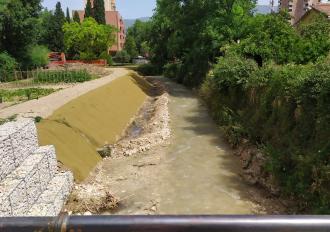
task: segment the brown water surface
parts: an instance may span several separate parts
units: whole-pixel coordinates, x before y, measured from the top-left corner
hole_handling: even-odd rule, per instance
[[[170,94],[169,111],[170,109],[172,136],[168,145],[159,146],[143,154],[121,159],[106,161],[104,167],[113,182],[113,191],[123,199],[121,208],[115,213],[120,214],[251,214],[256,212],[257,207],[252,201],[248,193],[252,187],[246,184],[239,175],[241,171],[239,160],[234,156],[233,152],[224,140],[222,134],[209,116],[206,108],[191,91],[177,84],[164,79],[169,88]]]

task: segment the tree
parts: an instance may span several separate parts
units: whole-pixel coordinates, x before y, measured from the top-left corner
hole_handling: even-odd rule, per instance
[[[56,8],[54,14],[53,19],[51,22],[50,30],[50,34],[49,49],[53,51],[61,52],[64,51],[64,33],[62,28],[66,21],[64,12],[63,11],[61,7],[61,3],[57,1]]]
[[[39,17],[39,33],[38,44],[41,44],[47,46],[48,48],[52,47],[50,45],[51,40],[52,42],[53,33],[53,29],[52,31],[54,16],[52,12],[46,9],[42,11]]]
[[[79,55],[81,59],[96,59],[101,57],[105,52],[107,53],[109,48],[115,43],[115,28],[109,25],[98,24],[93,18],[87,18],[80,24],[76,22],[66,23],[63,28],[65,34],[64,38],[66,51],[72,55]]]
[[[70,23],[71,22],[70,11],[69,13],[69,9],[67,6],[66,13],[66,21]]]
[[[105,15],[105,11],[104,0],[94,0],[94,17],[96,21],[100,24],[106,24]]]
[[[324,15],[320,15],[312,21],[307,24],[298,27],[298,31],[301,37],[301,43],[299,44],[301,55],[298,60],[299,64],[300,63],[316,62],[319,57],[323,57],[327,56],[330,50],[330,24],[327,17],[324,17]]]
[[[18,64],[15,59],[5,52],[1,53],[0,54],[0,81],[3,82],[9,81],[14,79],[13,76],[14,76],[13,74],[14,70],[18,67]]]
[[[287,20],[286,15],[278,14],[273,14],[269,15],[260,15],[255,17],[250,21],[249,26],[250,30],[249,34],[246,39],[242,40],[242,41],[238,49],[245,55],[254,58],[261,65],[265,62],[272,60],[279,64],[282,64],[290,62],[294,62],[299,55],[299,51],[297,46],[299,42],[299,35]]]
[[[73,21],[79,23],[80,23],[80,17],[78,12],[76,11],[75,10],[73,17]]]
[[[7,51],[8,54],[16,59],[20,63],[24,66],[28,65],[28,60],[27,54],[28,46],[37,42],[38,38],[38,32],[39,28],[38,23],[38,17],[41,11],[41,7],[40,0],[34,0],[30,1],[24,0],[2,0],[0,4],[0,51]]]
[[[136,44],[134,38],[132,36],[128,35],[126,38],[125,47],[124,45],[124,50],[128,53],[130,57],[134,58],[134,57],[138,56],[139,53],[138,52]]]
[[[127,35],[125,44],[125,48],[124,48],[127,52],[132,58],[137,56],[138,55],[146,56],[150,51],[149,45],[148,42],[150,30],[150,22],[143,22],[139,20],[136,20],[132,27],[130,27],[127,31]]]
[[[85,13],[84,18],[93,17],[93,11],[92,7],[91,0],[87,0],[87,1],[85,9]]]
[[[221,48],[227,44],[240,39],[243,35],[245,21],[252,17],[255,4],[255,0],[215,0],[211,1],[203,0],[188,0],[184,1],[170,0],[158,0],[156,9],[152,21],[150,37],[148,40],[151,48],[152,58],[152,63],[156,65],[161,69],[165,64],[178,61],[181,63],[179,72],[181,72],[179,81],[191,86],[199,85],[204,79],[211,66],[210,64],[215,62],[217,57],[221,55]]]

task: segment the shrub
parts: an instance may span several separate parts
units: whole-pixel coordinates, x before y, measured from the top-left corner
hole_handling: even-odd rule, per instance
[[[124,50],[122,51],[117,52],[114,58],[112,59],[117,63],[129,63],[131,60],[131,58],[129,54]]]
[[[3,82],[10,81],[14,80],[14,72],[16,68],[17,70],[18,64],[15,59],[8,54],[9,53],[3,52],[5,53],[0,53],[0,82]]]
[[[162,74],[166,77],[173,79],[178,79],[179,77],[181,67],[181,63],[169,63],[164,66],[164,74]]]
[[[113,60],[111,55],[106,52],[103,52],[99,58],[102,59],[106,60],[108,65],[111,66],[113,65]]]
[[[312,65],[285,65],[281,66],[269,65],[258,69],[255,63],[236,56],[229,56],[220,59],[214,70],[214,75],[210,75],[204,83],[201,89],[201,95],[206,101],[212,112],[213,117],[224,129],[233,145],[237,145],[244,136],[256,144],[261,144],[266,147],[267,163],[267,169],[277,178],[283,193],[295,198],[301,209],[316,213],[330,213],[330,191],[329,187],[330,181],[330,162],[329,158],[330,148],[329,138],[330,134],[330,61],[325,61]]]
[[[141,65],[137,67],[137,71],[142,75],[146,76],[150,76],[161,75],[162,74],[162,70],[157,66],[152,64],[145,64]]]
[[[44,46],[37,45],[29,48],[28,55],[30,60],[31,66],[36,67],[42,67],[46,66],[49,62],[49,60],[48,56],[50,51]]]
[[[37,77],[34,80],[34,82],[39,83],[61,83],[59,82],[70,83],[83,82],[88,81],[92,79],[92,76],[85,70],[79,70],[75,71],[73,70],[71,71],[42,71],[37,73]]]

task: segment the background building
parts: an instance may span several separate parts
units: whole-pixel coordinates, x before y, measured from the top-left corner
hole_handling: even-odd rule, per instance
[[[105,6],[105,12],[106,24],[111,25],[118,29],[118,31],[116,34],[116,43],[111,47],[109,51],[114,54],[115,53],[119,51],[122,51],[124,47],[126,37],[125,34],[125,27],[123,19],[120,14],[116,9],[116,0],[104,0]],[[84,10],[81,10],[77,11],[79,14],[80,20],[83,21],[84,19],[85,12]],[[87,2],[87,1],[88,0],[85,0],[85,6]],[[93,0],[91,0],[92,5],[93,7]]]
[[[314,7],[318,7],[320,5],[327,7],[329,5],[330,7],[330,0],[279,0],[279,9],[282,10],[287,10],[290,14],[292,17],[291,22],[292,24],[296,24],[305,14],[308,11]]]

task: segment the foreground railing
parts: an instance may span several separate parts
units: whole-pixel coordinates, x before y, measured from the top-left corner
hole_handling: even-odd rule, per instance
[[[0,218],[0,232],[45,232],[49,231],[54,232],[198,232],[276,232],[330,232],[330,216],[88,216],[86,217],[78,216],[71,217],[66,215],[62,215],[56,218]]]

